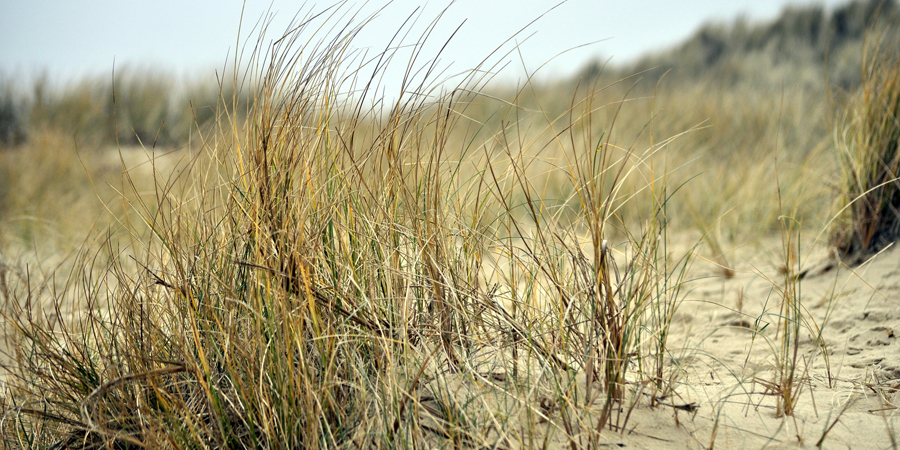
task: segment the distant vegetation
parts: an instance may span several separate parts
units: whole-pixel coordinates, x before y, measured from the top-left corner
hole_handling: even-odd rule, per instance
[[[732,23],[711,23],[704,26],[685,42],[669,50],[647,56],[632,64],[608,67],[601,60],[589,64],[574,78],[588,81],[602,73],[613,80],[639,73],[651,85],[668,71],[665,79],[683,84],[710,83],[724,87],[734,86],[773,87],[798,84],[820,91],[824,88],[825,70],[832,85],[851,91],[861,83],[860,54],[867,27],[900,30],[900,8],[895,0],[858,0],[828,12],[821,6],[789,7],[774,21],[753,24],[742,17]],[[37,131],[50,128],[65,133],[85,145],[110,145],[180,146],[185,143],[193,126],[205,124],[214,116],[219,94],[215,81],[183,83],[166,73],[132,67],[117,70],[112,82],[110,74],[104,74],[56,88],[48,77],[42,77],[26,88],[0,75],[0,149],[21,144]]]
[[[9,80],[0,79],[0,149],[21,144],[35,135],[48,130],[64,134],[83,147],[92,147],[112,145],[132,146],[136,145],[172,147],[185,145],[193,127],[206,125],[216,115],[220,97],[219,87],[215,81],[180,82],[173,76],[161,72],[131,67],[118,68],[113,76],[107,74],[83,79],[60,88],[47,76],[40,77],[27,89]]]
[[[821,89],[824,85],[826,67],[829,81],[842,89],[853,89],[861,83],[861,51],[867,29],[878,28],[900,30],[900,9],[896,0],[857,0],[830,11],[819,5],[786,8],[775,20],[761,23],[752,23],[742,17],[731,23],[710,23],[704,26],[685,42],[670,50],[646,56],[633,64],[617,68],[614,72],[620,76],[651,70],[646,77],[655,79],[665,71],[672,69],[670,77],[685,83],[714,80],[721,85],[749,85],[761,87],[798,83]],[[601,72],[602,62],[594,62],[579,74],[587,79]]]

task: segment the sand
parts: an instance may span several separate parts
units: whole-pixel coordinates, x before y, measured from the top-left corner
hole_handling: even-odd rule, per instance
[[[807,322],[801,329],[797,360],[798,379],[801,384],[793,416],[778,416],[771,383],[775,378],[776,358],[781,342],[776,333],[784,277],[778,269],[780,242],[773,240],[764,246],[772,251],[744,250],[734,278],[726,278],[712,269],[696,273],[689,293],[676,314],[671,343],[672,360],[682,371],[676,390],[678,395],[667,400],[671,405],[695,405],[693,411],[639,405],[632,414],[624,434],[605,433],[610,443],[632,448],[813,448],[821,443],[822,448],[880,449],[897,447],[900,436],[900,308],[900,248],[893,246],[862,265],[851,269],[843,265],[826,272],[808,275],[797,283]],[[823,247],[805,257],[812,267],[826,258]],[[820,329],[827,355],[810,330]]]

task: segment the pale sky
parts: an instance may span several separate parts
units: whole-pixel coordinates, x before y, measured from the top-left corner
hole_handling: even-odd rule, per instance
[[[26,80],[45,70],[55,80],[71,80],[81,76],[110,73],[113,66],[155,67],[179,76],[208,74],[228,60],[236,45],[242,5],[241,0],[166,0],[144,1],[110,0],[0,0],[0,75]],[[706,21],[732,21],[741,15],[757,21],[774,18],[785,5],[824,3],[829,9],[847,0],[568,0],[549,12],[558,0],[456,0],[443,17],[425,54],[430,57],[459,24],[464,24],[441,58],[441,63],[452,73],[475,67],[487,55],[531,21],[547,13],[515,38],[520,42],[531,36],[520,48],[526,68],[531,72],[558,53],[589,43],[551,61],[538,75],[547,77],[572,74],[592,59],[611,58],[613,62],[627,62],[647,52],[661,50],[679,43]],[[421,14],[410,36],[417,36],[451,2],[396,0],[387,5],[356,42],[356,46],[380,52],[403,21],[419,6]],[[280,0],[247,0],[243,33],[246,37],[250,27],[269,8],[276,14],[271,30],[281,31],[297,12],[319,11],[336,3],[332,0],[318,3]],[[362,10],[362,17],[387,4],[387,0],[346,3],[344,11]],[[503,77],[515,78],[523,75],[518,54],[514,54]]]

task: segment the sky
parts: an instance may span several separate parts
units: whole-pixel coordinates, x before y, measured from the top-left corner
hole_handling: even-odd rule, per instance
[[[822,4],[831,9],[847,0],[570,0],[560,3],[556,0],[469,0],[446,1],[374,0],[343,3],[339,12],[364,17],[379,11],[353,44],[361,50],[382,51],[407,18],[414,17],[410,36],[418,36],[446,8],[423,53],[433,57],[457,27],[461,27],[441,54],[440,63],[449,74],[473,68],[499,47],[499,56],[520,47],[506,58],[492,57],[489,61],[507,65],[498,77],[509,79],[522,78],[526,72],[544,78],[570,75],[594,59],[625,63],[649,52],[659,51],[678,44],[705,22],[731,22],[741,15],[757,22],[773,18],[787,5]],[[44,73],[57,82],[110,73],[115,65],[149,68],[178,76],[201,76],[212,73],[233,57],[243,10],[242,39],[255,34],[249,28],[267,13],[274,14],[266,40],[270,41],[280,35],[297,13],[319,12],[336,4],[334,0],[325,2],[274,0],[156,0],[151,2],[128,0],[0,0],[0,77],[25,80]]]

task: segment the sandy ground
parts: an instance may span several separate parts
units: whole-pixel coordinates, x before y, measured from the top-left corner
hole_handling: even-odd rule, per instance
[[[667,400],[672,405],[695,405],[694,411],[637,406],[624,434],[605,433],[610,445],[636,448],[813,448],[820,444],[824,448],[882,449],[897,448],[900,437],[900,295],[900,248],[893,246],[860,267],[842,267],[803,278],[798,285],[807,322],[801,329],[797,360],[800,389],[793,416],[777,417],[776,398],[770,388],[780,344],[776,332],[784,276],[779,274],[779,254],[745,250],[734,277],[728,279],[712,271],[696,276],[691,290],[676,316],[671,343],[673,360],[682,370],[677,389],[678,396]],[[810,331],[820,329],[828,357]],[[806,257],[813,264],[824,259],[824,250]],[[779,241],[771,241],[764,248],[780,249]]]

